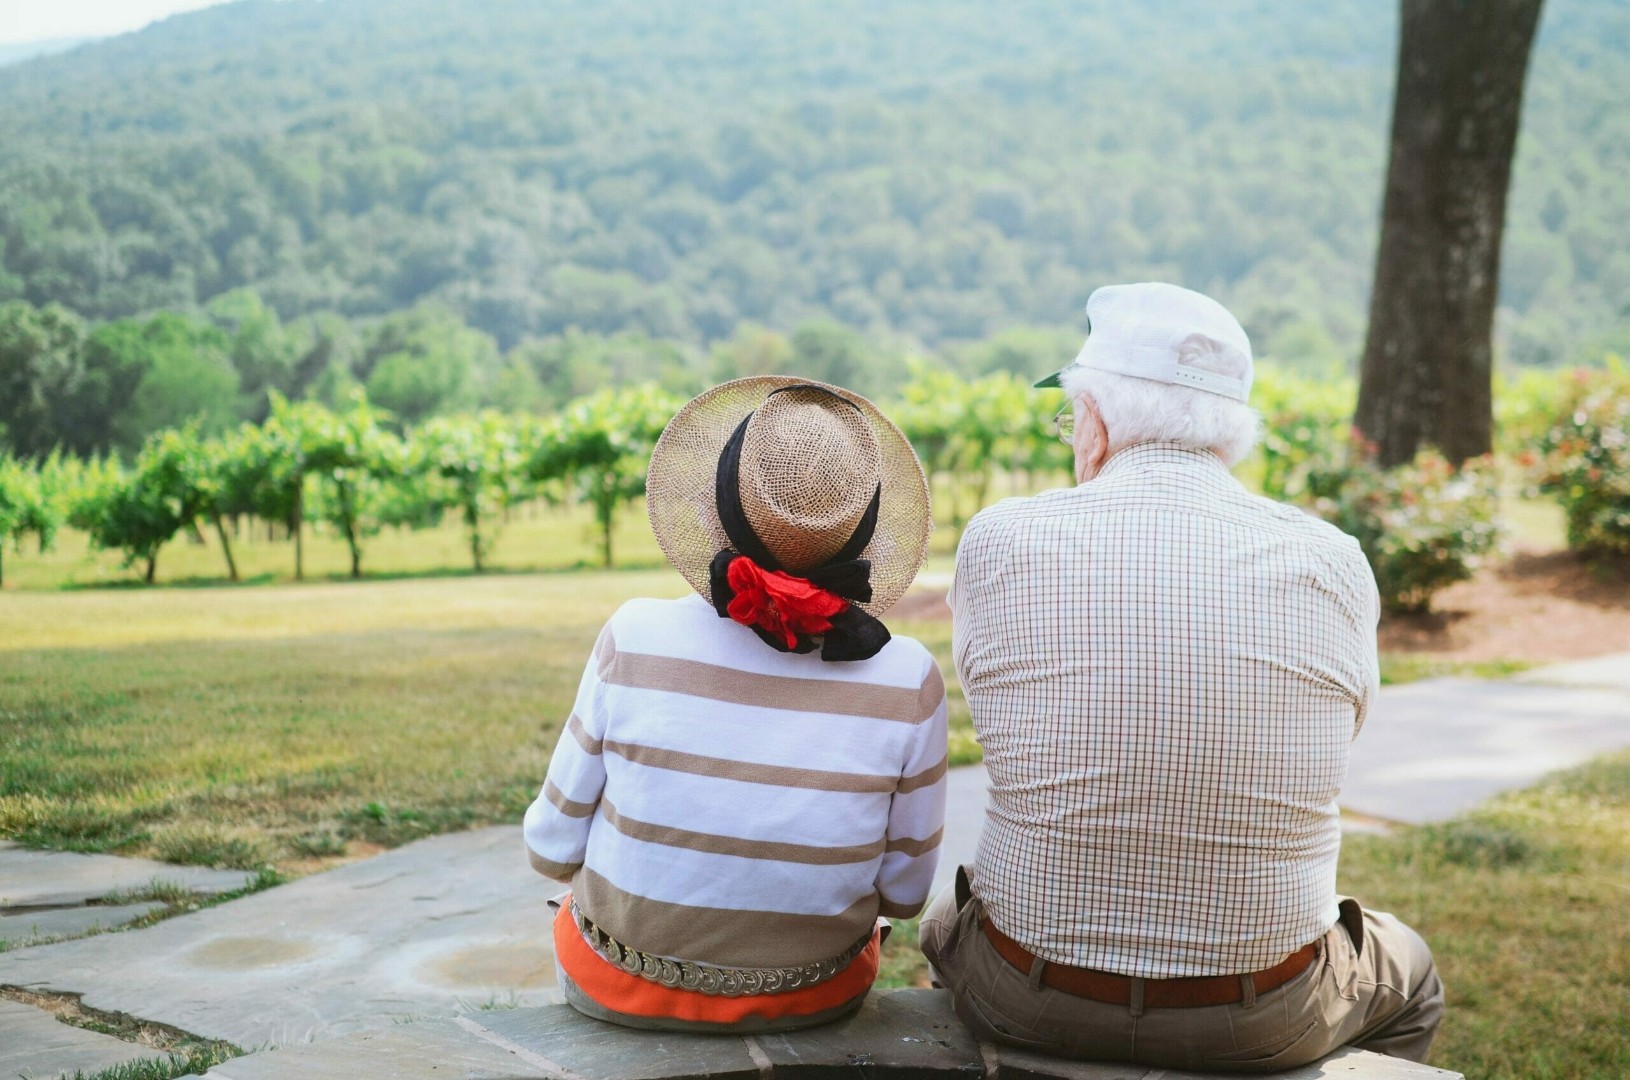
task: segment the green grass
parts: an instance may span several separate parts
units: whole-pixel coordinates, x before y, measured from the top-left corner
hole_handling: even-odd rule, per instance
[[[610,612],[631,595],[682,595],[683,582],[666,572],[390,581],[258,589],[139,590],[10,595],[0,607],[0,831],[29,844],[89,851],[122,851],[203,864],[255,867],[335,854],[354,841],[392,845],[427,834],[518,817],[541,783],[550,747],[569,710],[593,636]]]
[[[517,509],[500,533],[487,567],[498,572],[592,568],[599,564],[599,532],[583,507],[528,506]],[[7,547],[3,566],[5,591],[139,585],[142,567],[124,567],[121,552],[93,549],[84,533],[69,529],[61,532],[51,550],[40,554],[29,540],[21,554]],[[463,529],[450,518],[440,526],[417,531],[391,528],[364,540],[362,569],[366,578],[470,574],[470,557]],[[168,542],[159,553],[156,578],[158,584],[212,585],[228,582],[227,568],[213,528],[204,528],[202,542],[184,534]],[[294,579],[295,551],[291,541],[267,538],[265,523],[248,524],[233,541],[233,553],[244,583],[259,584]],[[649,527],[642,503],[622,509],[612,536],[616,565],[626,568],[656,568],[666,565]],[[308,525],[304,533],[304,568],[307,581],[349,578],[349,553],[343,538],[324,527]]]
[[[1630,1044],[1625,1025],[1630,1012],[1630,790],[1630,754],[1620,753],[1555,777],[1531,789],[1502,797],[1448,824],[1411,829],[1394,838],[1350,837],[1344,843],[1340,887],[1373,907],[1393,912],[1418,929],[1432,946],[1447,989],[1448,1010],[1433,1061],[1476,1078],[1614,1080],[1630,1075]]]
[[[234,1049],[214,1046],[169,1052],[168,1058],[139,1060],[121,1064],[107,1069],[89,1073],[77,1069],[68,1080],[175,1080],[182,1077],[201,1076],[210,1069],[240,1055]]]
[[[1452,676],[1485,679],[1501,679],[1510,677],[1537,666],[1533,661],[1505,659],[1485,661],[1448,661],[1428,655],[1405,653],[1382,653],[1380,671],[1382,685],[1396,685],[1425,679]]]
[[[236,867],[291,866],[338,857],[358,842],[391,846],[422,836],[516,818],[536,793],[595,635],[612,610],[631,596],[682,596],[687,587],[670,571],[397,580],[252,589],[108,590],[9,594],[0,611],[0,834],[37,846],[148,855],[174,862]],[[950,670],[948,623],[897,623],[896,632],[922,637]],[[962,759],[973,748],[959,692],[953,700]]]

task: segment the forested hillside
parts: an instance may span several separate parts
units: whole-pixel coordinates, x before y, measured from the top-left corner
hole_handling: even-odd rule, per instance
[[[249,286],[283,319],[329,311],[354,321],[433,303],[495,338],[500,349],[565,331],[636,332],[699,346],[733,335],[744,320],[784,330],[827,316],[877,341],[974,341],[1015,325],[1076,326],[1087,292],[1104,281],[1162,277],[1212,292],[1239,310],[1263,352],[1310,366],[1351,360],[1361,339],[1384,160],[1395,45],[1391,0],[1109,3],[1006,0],[648,3],[643,0],[243,0],[70,52],[0,68],[0,298],[59,303],[95,322],[166,309],[191,310],[230,290]],[[1534,63],[1507,232],[1500,339],[1508,359],[1546,364],[1593,356],[1630,336],[1630,183],[1630,6],[1619,0],[1549,0]]]

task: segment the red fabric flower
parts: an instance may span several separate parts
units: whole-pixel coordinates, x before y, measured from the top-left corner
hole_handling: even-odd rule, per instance
[[[832,627],[831,618],[847,609],[849,602],[803,579],[778,571],[765,571],[745,556],[738,556],[728,565],[727,580],[735,594],[728,604],[729,617],[743,625],[755,626],[783,638],[788,649],[796,648],[798,635],[822,634]]]

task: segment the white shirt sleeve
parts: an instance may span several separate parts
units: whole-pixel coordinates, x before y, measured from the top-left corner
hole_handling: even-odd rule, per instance
[[[584,861],[590,828],[606,781],[602,752],[605,728],[601,672],[602,659],[615,653],[610,623],[603,629],[581,679],[573,709],[554,751],[542,790],[524,815],[523,832],[531,863],[541,873],[560,881],[569,881]]]

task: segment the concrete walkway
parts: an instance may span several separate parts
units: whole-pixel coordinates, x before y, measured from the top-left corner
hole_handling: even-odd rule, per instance
[[[371,859],[139,930],[19,948],[0,954],[0,985],[83,996],[83,1006],[124,1014],[250,1048],[299,1044],[388,1026],[405,1019],[470,1014],[494,1007],[538,1005],[555,1000],[545,901],[555,888],[527,868],[517,826],[508,826],[428,839]],[[1444,820],[1500,791],[1525,786],[1551,771],[1630,744],[1630,657],[1531,672],[1520,682],[1433,680],[1385,690],[1355,747],[1343,809],[1388,822]],[[64,879],[89,871],[84,856],[43,855],[0,848],[0,879],[9,893],[76,903],[98,895],[83,884],[55,890],[46,867],[60,865]],[[983,768],[954,769],[940,884],[974,853],[985,799]],[[0,1077],[42,1077],[38,1011],[12,1003],[0,1013]],[[185,869],[112,859],[139,881],[193,874]],[[38,874],[25,894],[6,868],[26,863]],[[65,1050],[49,1060],[68,1072],[83,1066]]]

